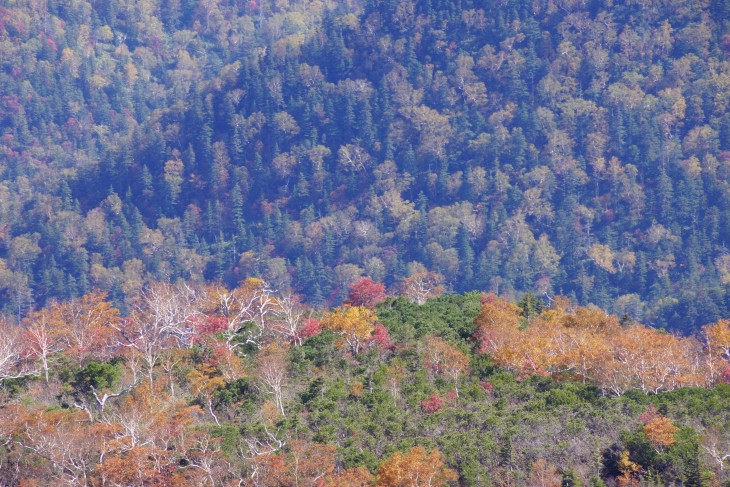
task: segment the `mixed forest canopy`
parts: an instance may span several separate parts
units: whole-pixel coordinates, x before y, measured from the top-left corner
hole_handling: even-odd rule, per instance
[[[0,485],[339,487],[458,486],[730,486],[730,463],[730,222],[730,0],[501,0],[5,0],[0,7]]]
[[[353,280],[367,275],[393,289],[403,278],[428,271],[442,275],[448,291],[486,290],[513,297],[528,292],[547,298],[563,294],[582,304],[593,303],[634,320],[689,332],[728,314],[730,191],[730,3],[722,0],[577,1],[365,0],[341,1],[121,0],[10,0],[0,7],[0,287],[5,312],[21,318],[54,298],[69,299],[99,288],[127,313],[132,299],[148,281],[220,282],[233,289],[250,276],[261,277],[281,292],[300,294],[313,306],[339,305]]]
[[[42,485],[118,487],[166,486],[335,487],[559,486],[580,487],[678,486],[728,487],[730,480],[730,319],[705,325],[696,338],[679,337],[639,324],[625,323],[595,307],[579,307],[560,297],[548,308],[530,294],[517,304],[491,294],[445,295],[419,304],[403,297],[386,297],[379,286],[366,279],[351,286],[346,305],[319,312],[268,289],[263,280],[251,278],[235,289],[212,285],[152,283],[131,299],[132,311],[124,317],[103,292],[94,291],[76,299],[55,302],[23,318],[22,326],[0,319],[0,485],[24,487]]]

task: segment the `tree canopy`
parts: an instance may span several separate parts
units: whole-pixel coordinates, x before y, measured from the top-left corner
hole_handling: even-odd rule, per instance
[[[517,299],[525,292],[545,296],[565,295],[584,305],[591,303],[636,320],[688,332],[727,315],[729,277],[727,179],[730,137],[727,1],[626,2],[610,6],[587,2],[361,1],[350,2],[149,0],[134,2],[16,2],[0,9],[0,121],[0,294],[4,312],[21,318],[51,300],[78,297],[98,288],[126,313],[143,284],[153,281],[220,281],[232,289],[250,277],[264,277],[274,290],[301,294],[305,303],[325,307],[339,305],[362,276],[384,284],[391,291],[407,286],[422,301],[442,291],[486,290]]]

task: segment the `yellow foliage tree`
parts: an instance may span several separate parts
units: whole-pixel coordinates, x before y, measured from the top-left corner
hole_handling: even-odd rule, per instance
[[[702,334],[704,335],[706,347],[706,361],[709,383],[714,383],[718,377],[728,365],[728,361],[730,358],[730,320],[724,319],[714,323],[705,325],[702,329]]]
[[[622,487],[634,486],[639,484],[636,477],[641,468],[638,464],[630,460],[628,450],[623,450],[619,455],[618,464],[618,468],[622,475],[618,477],[618,485]]]
[[[377,318],[375,312],[368,308],[361,306],[345,306],[336,308],[326,315],[322,321],[323,328],[327,329],[341,336],[342,340],[346,343],[350,351],[354,354],[359,353],[363,345],[372,335]]]
[[[597,266],[603,269],[610,274],[614,274],[616,270],[613,264],[615,257],[613,252],[608,245],[606,245],[595,243],[589,248],[588,253],[589,258],[594,261]]]
[[[220,423],[213,409],[213,401],[215,392],[219,389],[225,386],[226,382],[220,375],[218,370],[212,365],[208,363],[198,364],[198,366],[188,373],[188,378],[192,392],[195,394],[206,407],[218,426]]]

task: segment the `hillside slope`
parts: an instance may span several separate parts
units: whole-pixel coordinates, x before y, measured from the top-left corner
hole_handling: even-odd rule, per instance
[[[54,485],[89,486],[421,487],[470,486],[730,486],[727,458],[730,454],[730,321],[724,320],[704,328],[699,339],[678,337],[637,324],[626,324],[596,308],[577,307],[560,298],[548,309],[532,296],[518,305],[488,294],[447,295],[419,305],[402,298],[388,298],[376,307],[352,306],[317,312],[267,291],[260,280],[250,280],[236,290],[155,283],[134,299],[134,312],[125,319],[99,291],[75,300],[55,303],[27,317],[21,326],[0,320],[0,484],[8,486]]]
[[[728,200],[730,165],[730,30],[730,5],[725,1],[633,1],[607,7],[603,2],[553,1],[306,1],[157,0],[104,2],[43,0],[11,2],[0,8],[0,290],[6,312],[21,315],[52,297],[67,298],[100,287],[120,305],[150,279],[199,281],[219,279],[233,287],[247,276],[264,276],[275,288],[303,294],[308,302],[324,306],[340,303],[353,279],[365,274],[394,288],[402,277],[425,268],[443,275],[451,291],[488,290],[504,294],[567,295],[652,324],[689,331],[728,314],[730,204]]]

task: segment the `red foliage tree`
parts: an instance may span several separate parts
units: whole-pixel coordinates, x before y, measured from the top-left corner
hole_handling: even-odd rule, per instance
[[[365,306],[371,308],[384,301],[387,297],[384,284],[375,282],[370,277],[363,277],[352,283],[349,287],[349,292],[347,302],[354,306]]]
[[[422,411],[428,414],[438,412],[443,406],[444,401],[441,397],[436,394],[432,394],[429,398],[421,402]]]
[[[225,317],[216,315],[211,316],[203,315],[199,319],[193,322],[193,326],[195,330],[195,334],[194,341],[197,342],[203,341],[208,336],[223,332],[227,329],[227,322]]]
[[[322,330],[322,326],[319,320],[313,318],[305,319],[303,324],[299,331],[299,334],[302,340],[305,340],[309,338],[320,334]]]
[[[375,323],[374,330],[372,335],[371,342],[377,346],[379,350],[383,351],[387,350],[391,350],[395,348],[388,331],[386,327],[380,323]]]

